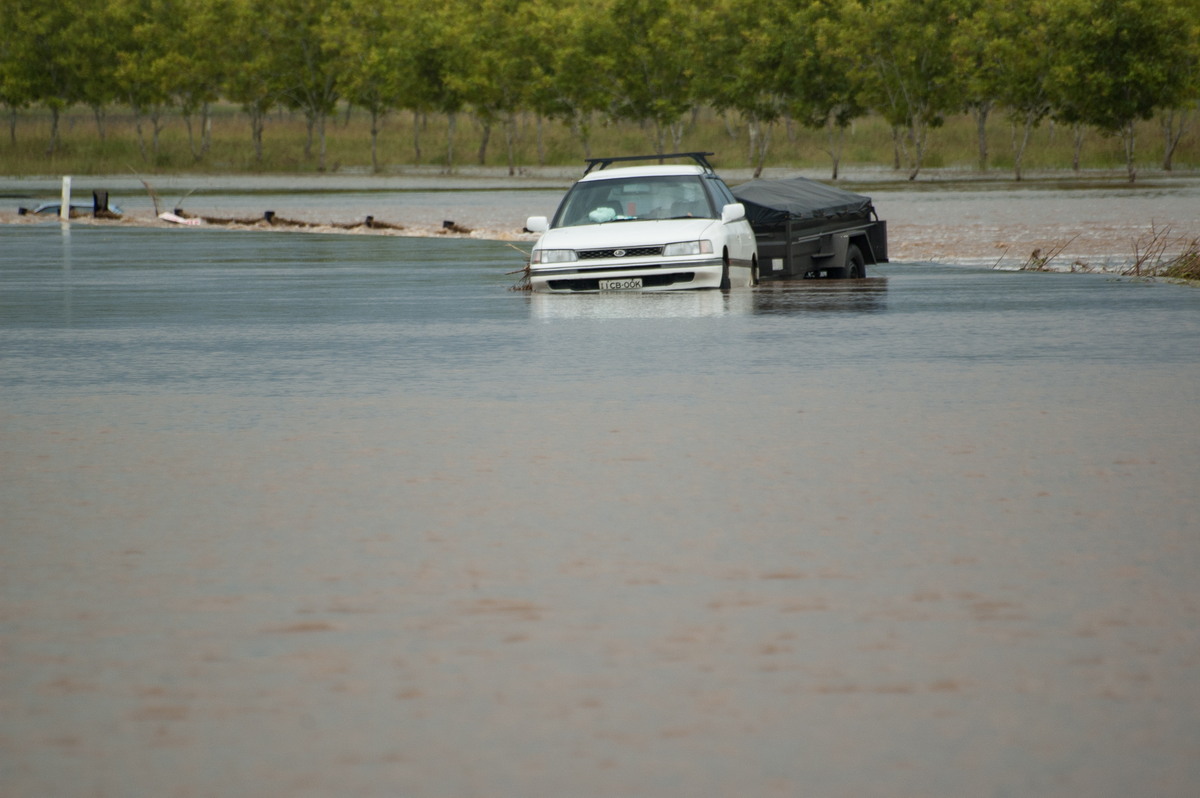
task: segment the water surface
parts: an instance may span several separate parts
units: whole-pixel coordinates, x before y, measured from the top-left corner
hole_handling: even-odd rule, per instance
[[[1092,275],[1009,273],[950,265],[891,263],[861,282],[767,284],[751,291],[540,297],[509,290],[522,257],[503,242],[46,225],[0,227],[0,785],[5,795],[822,796],[1191,795],[1200,779],[1200,513],[1194,489],[1200,446],[1189,416],[1200,389],[1200,294],[1194,288]]]

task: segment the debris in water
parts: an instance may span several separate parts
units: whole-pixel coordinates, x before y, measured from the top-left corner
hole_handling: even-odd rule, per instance
[[[441,228],[438,232],[441,234],[451,233],[466,234],[470,234],[472,230],[462,226],[451,220],[444,220]]]
[[[196,218],[186,218],[175,213],[167,212],[162,212],[156,217],[162,220],[177,224],[192,226],[198,226],[204,223],[202,219]]]

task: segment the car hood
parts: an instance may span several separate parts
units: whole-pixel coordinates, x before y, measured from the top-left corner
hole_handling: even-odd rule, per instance
[[[651,246],[701,239],[710,228],[720,224],[716,219],[671,219],[667,220],[620,221],[552,229],[544,233],[537,246],[541,249],[569,249],[580,250]]]

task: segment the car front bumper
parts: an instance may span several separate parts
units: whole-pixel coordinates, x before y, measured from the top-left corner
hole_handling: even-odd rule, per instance
[[[627,281],[631,278],[641,279],[641,290],[677,290],[711,288],[720,288],[724,267],[721,258],[710,258],[694,260],[672,260],[668,262],[616,263],[602,264],[588,263],[583,267],[573,263],[531,269],[530,276],[532,287],[535,292],[575,293],[601,290],[601,281]]]

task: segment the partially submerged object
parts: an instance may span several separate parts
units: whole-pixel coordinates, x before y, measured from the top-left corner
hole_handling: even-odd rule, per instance
[[[578,292],[636,290],[667,290],[747,286],[757,283],[757,258],[754,234],[743,209],[706,159],[712,153],[677,153],[673,154],[588,159],[584,176],[567,192],[553,218],[538,216],[528,218],[525,229],[541,234],[532,251],[528,270],[529,284],[536,292]],[[616,162],[659,161],[656,165],[609,167]],[[661,164],[667,158],[687,158],[690,164]]]
[[[109,196],[107,191],[95,190],[93,194],[93,200],[91,205],[68,202],[67,206],[69,211],[67,218],[76,218],[88,216],[113,219],[121,217],[123,212],[119,206],[109,204]],[[18,207],[18,215],[33,215],[62,217],[63,200],[40,203],[32,209],[22,207]]]
[[[347,223],[335,222],[323,223],[291,219],[281,217],[271,210],[265,211],[260,217],[236,218],[193,215],[176,206],[173,212],[162,212],[157,214],[158,219],[174,224],[189,226],[213,225],[232,227],[275,227],[309,229],[318,231],[331,229],[350,230],[360,229],[385,230],[404,230],[404,226],[380,221],[369,215],[362,221]],[[438,233],[455,232],[467,234],[470,230],[454,224],[452,230],[442,229]]]
[[[856,279],[866,277],[866,265],[888,262],[886,222],[878,219],[871,198],[802,177],[776,180],[755,180],[733,187],[733,195],[745,206],[747,218],[755,231],[762,279],[831,277]]]
[[[888,261],[886,222],[880,220],[869,197],[801,177],[777,180],[754,180],[731,189],[714,173],[705,153],[678,153],[670,155],[587,159],[588,169],[563,199],[553,219],[530,217],[525,229],[540,234],[525,272],[525,285],[537,291],[651,290],[753,286],[761,279],[808,278],[865,278],[867,266]],[[609,169],[616,162],[659,159],[660,165]],[[661,164],[664,158],[689,158],[695,163],[683,166]]]

